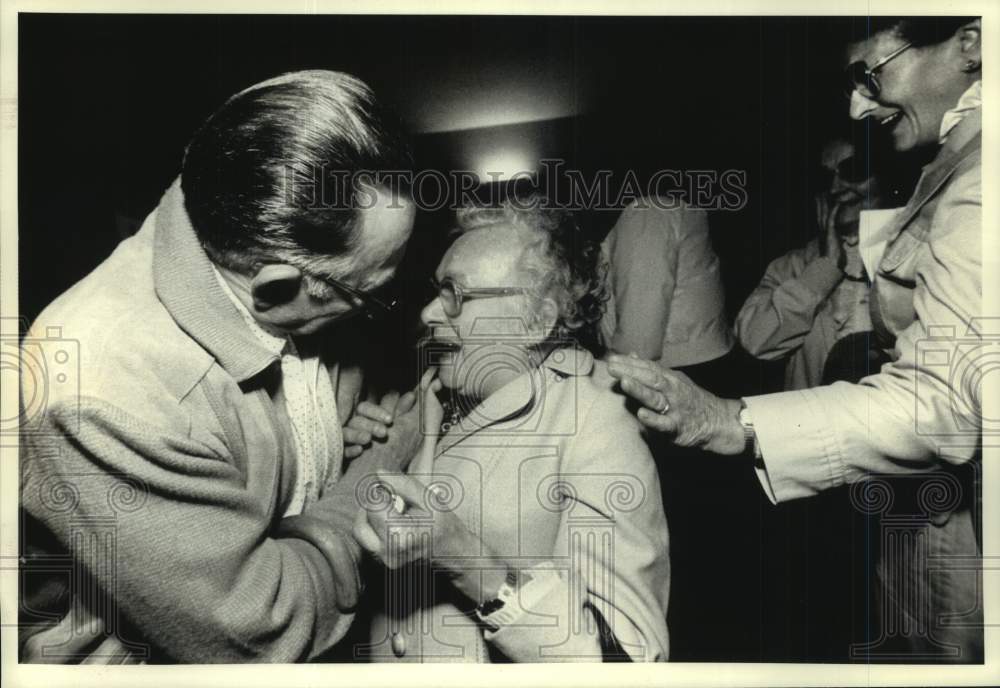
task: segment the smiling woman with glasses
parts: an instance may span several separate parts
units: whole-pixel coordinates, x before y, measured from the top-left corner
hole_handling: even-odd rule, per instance
[[[871,135],[886,134],[896,152],[916,151],[924,155],[900,159],[926,161],[912,197],[878,231],[884,243],[865,257],[866,274],[872,283],[869,307],[875,356],[863,379],[739,399],[721,399],[699,388],[688,379],[649,361],[613,356],[608,367],[627,393],[643,405],[638,416],[645,426],[681,446],[694,446],[711,455],[739,456],[758,475],[760,488],[774,504],[851,486],[854,501],[867,513],[888,513],[889,505],[873,506],[872,485],[892,496],[892,516],[903,516],[920,537],[899,537],[895,547],[878,547],[855,556],[876,594],[879,613],[866,619],[870,631],[851,645],[851,661],[892,662],[982,663],[983,659],[982,549],[980,527],[983,414],[980,399],[988,358],[968,355],[989,344],[983,321],[981,21],[978,17],[866,17],[864,35],[846,48],[851,117],[865,123]],[[849,277],[828,254],[812,262],[797,278],[798,297],[780,284],[773,289],[784,303],[796,302],[813,314],[820,299]],[[782,318],[769,301],[759,311],[772,326],[804,321],[800,318]],[[968,567],[928,569],[928,561],[969,561]],[[794,339],[786,334],[772,339],[783,348]],[[874,542],[890,534],[884,519]]]
[[[865,61],[854,61],[845,69],[845,96],[850,99],[856,89],[865,97],[874,99],[878,97],[881,87],[876,74],[887,64],[908,49],[912,47],[913,43],[907,42],[882,58],[876,60],[870,68]]]
[[[850,101],[850,116],[856,120],[866,120],[873,136],[889,138],[898,152],[925,149],[929,151],[945,137],[943,128],[957,120],[946,116],[968,89],[981,79],[981,61],[978,33],[966,30],[976,19],[959,17],[872,17],[866,22],[865,35],[847,48],[844,89]]]

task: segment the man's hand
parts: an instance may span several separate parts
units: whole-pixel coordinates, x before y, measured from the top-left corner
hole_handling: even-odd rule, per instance
[[[344,458],[353,459],[360,455],[375,442],[388,440],[391,428],[399,415],[403,415],[413,409],[417,398],[415,392],[408,392],[402,395],[395,391],[389,391],[378,404],[367,401],[359,403],[347,424],[343,428]]]
[[[664,369],[654,363],[632,356],[626,357],[614,354],[609,356],[609,372],[621,381],[621,390],[645,406],[638,411],[637,417],[646,428],[669,435],[675,445],[695,447],[726,455],[741,454],[745,446],[745,435],[738,417],[741,405],[738,400],[721,399],[697,386],[683,373]]]
[[[438,504],[438,497],[431,488],[412,476],[380,472],[377,476],[388,494],[390,503],[387,508],[358,511],[352,533],[362,548],[379,558],[389,569],[395,570],[420,560],[433,561],[435,566],[450,572],[454,586],[478,604],[494,595],[505,578],[508,564],[493,555],[479,537],[472,533],[447,505],[441,504],[439,508],[426,509],[427,505]],[[475,557],[478,567],[467,567],[468,557]],[[420,529],[408,538],[410,528]],[[422,536],[429,525],[430,537]]]
[[[398,392],[391,391],[384,396],[378,405],[365,400],[359,403],[350,419],[343,427],[344,451],[344,458],[351,459],[357,457],[375,439],[386,439],[388,435],[388,429],[393,423],[397,412],[405,412],[408,408],[399,409],[400,402],[410,401],[400,396]]]
[[[388,508],[361,510],[355,524],[354,535],[363,548],[376,555],[391,569],[397,569],[413,562],[434,557],[446,559],[478,551],[478,541],[450,509],[428,509],[426,505],[434,503],[437,497],[423,482],[411,476],[378,471],[378,478],[390,501]],[[431,526],[431,537],[399,537],[388,541],[389,528],[404,528],[408,526]]]
[[[107,665],[145,663],[116,637],[105,633],[105,622],[86,606],[73,602],[67,615],[58,622],[24,640],[20,659],[21,663],[68,664],[102,664]]]
[[[384,427],[384,436],[373,435],[368,446],[354,456],[362,454],[371,460],[371,467],[388,471],[404,471],[416,455],[422,438],[420,430],[420,409],[416,402],[416,395],[412,391],[400,396],[394,408],[394,416],[390,425]],[[376,417],[379,412],[370,410]],[[346,447],[344,456],[348,456]],[[370,405],[376,409],[381,408]],[[371,417],[366,417],[369,422]]]

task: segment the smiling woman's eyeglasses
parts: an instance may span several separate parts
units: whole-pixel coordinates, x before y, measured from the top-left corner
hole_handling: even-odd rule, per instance
[[[347,294],[353,298],[361,308],[364,316],[370,320],[375,320],[388,315],[396,311],[399,305],[399,300],[396,296],[378,297],[371,293],[362,291],[334,278],[320,275],[312,275],[317,279],[332,286],[342,292]],[[381,291],[391,288],[391,284],[379,290]]]
[[[911,47],[912,43],[907,42],[889,54],[876,61],[870,69],[864,61],[857,61],[850,64],[845,71],[845,80],[844,87],[846,97],[851,98],[855,89],[864,97],[871,99],[877,98],[882,88],[877,77],[877,72],[889,62]]]
[[[431,283],[441,301],[444,312],[448,317],[455,318],[461,314],[463,302],[478,298],[485,298],[523,294],[527,293],[528,289],[524,287],[482,287],[474,288],[464,287],[449,277],[442,280],[431,279]]]

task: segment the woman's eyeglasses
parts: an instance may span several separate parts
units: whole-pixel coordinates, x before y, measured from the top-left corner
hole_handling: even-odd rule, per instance
[[[871,99],[876,99],[882,89],[877,77],[877,72],[889,62],[913,45],[908,42],[877,61],[870,69],[864,61],[857,61],[850,64],[845,71],[845,95],[850,99],[855,89],[864,97]]]
[[[856,184],[866,181],[871,175],[870,171],[864,161],[855,156],[851,156],[838,163],[835,169],[820,167],[817,171],[817,189],[830,190],[835,176],[847,183]]]
[[[529,289],[522,287],[482,287],[474,288],[464,287],[448,276],[442,280],[431,279],[431,283],[441,301],[443,309],[446,315],[451,318],[457,317],[461,314],[463,302],[474,299],[514,295],[527,293]]]
[[[334,278],[325,276],[312,275],[316,278],[351,296],[361,308],[364,316],[370,320],[375,320],[389,315],[397,310],[400,302],[398,298],[391,295],[378,297],[369,292],[364,292]],[[379,290],[385,292],[393,288],[391,282],[384,287]]]

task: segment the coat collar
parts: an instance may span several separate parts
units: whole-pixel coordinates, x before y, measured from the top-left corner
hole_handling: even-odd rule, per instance
[[[937,192],[951,176],[962,162],[981,149],[981,108],[976,108],[968,113],[952,130],[936,156],[924,169],[913,194],[901,213],[895,219],[896,228],[889,236],[894,236],[916,216],[920,210]]]
[[[942,119],[939,135],[939,142],[944,143],[955,128],[968,114],[977,110],[981,112],[982,100],[982,80],[977,80],[963,93],[955,107],[945,113]]]
[[[492,429],[503,435],[503,425],[516,421],[530,427],[528,417],[534,413],[542,413],[542,405],[536,403],[545,396],[545,385],[553,384],[568,377],[589,376],[594,367],[593,355],[586,350],[573,346],[567,346],[552,350],[539,367],[521,375],[481,402],[464,416],[461,421],[451,428],[439,442],[435,455],[440,455],[469,437],[487,429]]]
[[[154,284],[157,295],[178,325],[210,353],[228,373],[241,383],[263,371],[279,359],[249,329],[234,305],[226,295],[218,282],[211,262],[201,246],[185,209],[179,177],[165,193],[156,210],[153,262]]]

